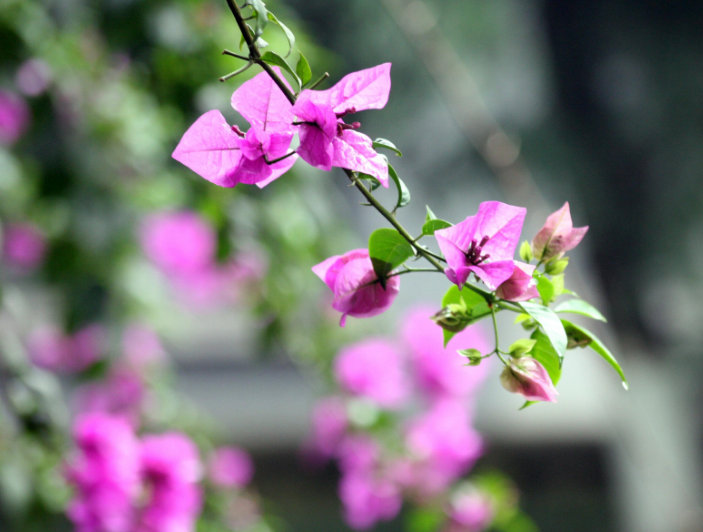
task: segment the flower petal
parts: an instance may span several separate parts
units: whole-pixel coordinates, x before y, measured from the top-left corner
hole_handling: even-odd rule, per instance
[[[294,129],[293,123],[292,105],[267,73],[263,72],[243,84],[233,93],[231,100],[232,107],[237,111],[252,125],[269,132],[288,132]],[[277,66],[273,68],[289,89],[290,87]]]
[[[367,136],[361,133],[350,130],[344,130],[342,135],[335,138],[332,143],[334,150],[332,160],[332,166],[349,169],[371,175],[377,178],[384,187],[388,188],[388,165],[387,160],[373,149],[371,139]]]
[[[301,158],[313,167],[327,171],[331,170],[334,150],[333,144],[324,132],[315,125],[302,124],[299,129],[299,134],[300,144],[297,151]]]
[[[391,86],[390,71],[392,63],[385,63],[371,68],[348,74],[331,88],[324,91],[309,91],[316,93],[315,99],[329,104],[336,113],[341,113],[351,108],[360,111],[368,109],[381,109],[387,104]]]

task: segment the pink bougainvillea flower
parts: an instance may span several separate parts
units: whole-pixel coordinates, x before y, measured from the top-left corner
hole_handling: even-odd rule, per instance
[[[202,505],[202,495],[198,482],[202,473],[198,451],[194,443],[184,434],[174,432],[144,437],[141,448],[141,474],[148,497],[140,513],[139,523],[132,532],[182,532],[194,530],[196,520]]]
[[[138,497],[140,488],[139,469],[139,443],[130,424],[120,418],[101,413],[78,415],[73,428],[73,436],[77,449],[76,455],[69,461],[66,471],[67,480],[75,487],[75,495],[68,508],[67,515],[76,527],[76,532],[132,532],[133,512],[133,502]]]
[[[465,367],[466,359],[455,352],[459,349],[474,348],[485,354],[490,350],[488,338],[480,325],[472,325],[454,336],[444,348],[442,328],[429,318],[436,309],[429,307],[419,307],[409,312],[403,320],[402,337],[410,352],[410,358],[416,379],[421,390],[431,398],[452,397],[465,397],[476,392],[487,376],[490,366],[490,360],[485,360],[481,365]]]
[[[382,339],[369,339],[346,347],[340,351],[334,362],[334,373],[337,381],[343,389],[355,395],[370,399],[382,407],[389,408],[397,408],[407,399],[410,393],[410,384],[407,377],[404,358],[392,342]]]
[[[219,186],[232,187],[238,184],[257,184],[260,188],[276,179],[290,169],[297,159],[297,155],[293,155],[272,164],[266,163],[283,157],[287,152],[294,134],[292,106],[280,89],[264,71],[242,85],[233,93],[231,104],[252,126],[245,134],[236,126],[230,126],[219,111],[213,110],[202,115],[185,133],[171,156],[204,178]]]
[[[28,272],[40,266],[44,258],[46,251],[46,243],[44,235],[34,225],[26,223],[12,223],[6,225],[3,230],[2,253],[2,260],[9,266],[21,272]]]
[[[166,357],[166,353],[157,333],[152,329],[144,325],[136,323],[132,323],[125,328],[122,337],[122,348],[123,356],[128,365],[136,370],[140,371],[162,363]]]
[[[483,452],[483,442],[481,436],[471,425],[471,418],[469,410],[463,402],[453,399],[444,399],[434,403],[430,409],[411,422],[406,435],[406,445],[413,456],[425,467],[422,475],[424,486],[419,486],[425,493],[438,493],[470,469]]]
[[[51,70],[48,64],[42,60],[37,58],[33,58],[26,61],[20,66],[15,75],[15,81],[20,91],[26,96],[35,97],[45,92],[51,81]]]
[[[237,447],[222,447],[215,450],[210,457],[208,464],[208,476],[212,483],[223,488],[244,488],[251,480],[254,473],[254,465],[252,460],[248,453],[242,449]]]
[[[512,275],[497,288],[496,293],[497,297],[510,301],[525,301],[539,296],[536,285],[536,281],[532,276],[536,266],[515,261],[514,267]]]
[[[100,412],[120,417],[129,421],[133,427],[139,427],[143,405],[146,395],[145,387],[139,375],[126,368],[115,368],[108,374],[107,378],[89,383],[82,386],[77,390],[75,401],[77,409],[80,413]]]
[[[574,228],[572,221],[568,202],[566,202],[561,209],[549,215],[545,224],[536,235],[532,242],[533,255],[537,260],[546,261],[551,258],[560,256],[565,252],[575,248],[583,238],[588,230],[588,226],[578,228]]]
[[[518,358],[511,358],[501,374],[500,379],[502,384],[505,389],[513,393],[518,393],[522,395],[527,399],[533,401],[539,401],[556,402],[556,397],[558,394],[547,371],[536,359],[526,356]]]
[[[399,292],[400,280],[398,276],[389,277],[386,282],[386,288],[382,287],[374,270],[367,249],[356,249],[348,252],[341,256],[334,256],[313,267],[312,271],[327,284],[334,294],[332,307],[343,314],[339,325],[344,326],[347,316],[360,317],[371,317],[379,314],[387,310]]]
[[[339,495],[344,507],[344,519],[349,526],[356,530],[365,530],[370,528],[379,521],[387,521],[393,519],[400,511],[402,504],[402,497],[400,491],[394,483],[386,479],[375,476],[372,472],[360,471],[343,473],[339,488]]]
[[[391,87],[390,73],[391,63],[386,63],[372,68],[349,74],[331,88],[323,91],[305,90],[301,93],[292,110],[301,122],[299,131],[300,145],[297,151],[301,158],[314,167],[329,171],[333,166],[361,172],[374,176],[386,187],[388,187],[388,169],[387,160],[373,150],[371,138],[354,130],[360,127],[359,123],[346,124],[343,120],[344,116],[368,109],[381,109],[386,105]]]
[[[311,444],[312,450],[320,454],[325,458],[331,458],[336,452],[347,433],[348,425],[347,414],[344,402],[338,397],[327,397],[319,401],[314,407],[312,417],[312,433]]]
[[[519,238],[527,209],[512,206],[495,201],[481,203],[477,214],[454,226],[434,232],[438,244],[449,266],[445,269],[446,276],[461,289],[472,272],[493,291],[513,274],[514,266],[513,257]]]
[[[445,532],[481,532],[487,529],[493,520],[495,513],[494,504],[488,496],[475,489],[460,491],[453,496],[447,511],[450,522]]]
[[[29,127],[30,117],[30,110],[24,99],[12,92],[2,90],[0,93],[0,145],[12,145],[22,136]]]
[[[43,327],[32,332],[28,340],[29,359],[37,366],[48,370],[67,373],[77,372],[86,368],[99,359],[102,353],[106,336],[105,331],[100,325],[94,324],[82,328],[71,336],[67,336],[57,329],[52,327]]]
[[[194,212],[188,211],[159,212],[146,217],[142,224],[140,237],[142,248],[149,259],[161,270],[170,275],[186,275],[203,269],[209,266],[215,258],[216,244],[216,235],[214,229],[204,219]]]

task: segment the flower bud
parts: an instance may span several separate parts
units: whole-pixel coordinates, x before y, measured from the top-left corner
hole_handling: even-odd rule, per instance
[[[454,304],[450,304],[431,317],[432,320],[445,330],[456,333],[462,331],[469,325],[471,318],[467,312],[465,306]]]
[[[528,263],[534,258],[531,245],[529,241],[524,241],[521,245],[519,250],[519,254],[522,260]]]
[[[515,358],[518,358],[530,352],[536,343],[536,340],[530,339],[522,339],[513,343],[508,350],[511,356]]]
[[[526,356],[518,358],[511,358],[501,374],[500,379],[501,383],[506,390],[513,393],[518,393],[524,396],[527,400],[540,401],[556,402],[556,397],[558,393],[553,384],[549,375],[546,370],[538,361],[530,357]]]
[[[483,357],[480,351],[476,349],[470,348],[472,349],[461,350],[457,350],[457,353],[468,358],[469,362],[467,365],[474,366],[479,366],[483,358]]]
[[[565,256],[565,258],[547,263],[545,267],[545,272],[550,275],[558,275],[564,272],[569,262],[569,258]]]

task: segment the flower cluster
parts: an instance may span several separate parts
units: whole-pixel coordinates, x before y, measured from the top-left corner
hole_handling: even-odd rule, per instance
[[[106,338],[106,332],[102,326],[97,324],[91,324],[80,329],[68,336],[56,328],[49,326],[38,328],[31,333],[28,342],[28,349],[30,360],[37,366],[49,370],[64,373],[74,373],[85,369],[99,360],[104,353]]]
[[[293,105],[267,73],[261,73],[241,85],[233,94],[231,100],[232,107],[249,123],[249,129],[245,132],[235,125],[231,127],[219,111],[213,110],[202,115],[186,132],[173,153],[173,157],[204,178],[220,186],[231,187],[241,184],[254,184],[262,188],[277,179],[291,168],[299,156],[313,167],[329,171],[334,166],[372,175],[387,187],[388,183],[388,161],[374,150],[371,139],[357,130],[360,126],[359,122],[345,123],[344,116],[368,109],[381,109],[387,104],[390,87],[390,63],[347,75],[328,91],[303,90]],[[299,135],[299,147],[294,151],[288,152],[295,133]],[[277,67],[273,67],[279,78],[290,89]]]
[[[482,438],[471,425],[473,405],[476,394],[488,371],[488,364],[472,368],[467,372],[459,371],[465,360],[455,352],[460,345],[486,351],[488,343],[481,329],[472,327],[460,333],[444,348],[441,328],[428,319],[433,309],[422,307],[409,313],[403,323],[400,343],[377,337],[342,348],[333,363],[334,377],[343,394],[323,398],[313,412],[312,449],[320,456],[337,459],[342,476],[339,489],[346,522],[355,529],[367,529],[377,522],[392,519],[400,510],[404,499],[419,504],[445,496],[455,482],[470,470],[483,451]]]

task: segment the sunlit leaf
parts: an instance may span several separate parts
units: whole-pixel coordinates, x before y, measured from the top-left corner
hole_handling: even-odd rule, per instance
[[[284,33],[289,44],[289,48],[288,52],[284,57],[288,57],[292,51],[295,43],[295,37],[291,30],[284,24],[277,19],[274,14],[269,11],[268,14],[268,19],[276,24],[281,28]]]
[[[369,239],[369,253],[374,269],[381,283],[385,288],[385,281],[388,274],[394,269],[402,264],[409,258],[413,256],[413,249],[407,241],[397,230],[388,228],[383,228],[377,230],[372,233]]]
[[[578,314],[597,320],[605,322],[608,320],[591,304],[581,299],[572,299],[561,303],[553,310],[558,313],[571,313]]]
[[[433,235],[436,230],[444,229],[453,225],[451,223],[444,220],[434,219],[427,222],[423,225],[422,230],[423,235]]]
[[[567,337],[563,326],[559,318],[551,309],[535,303],[524,302],[517,304],[522,307],[525,312],[529,314],[531,318],[539,324],[544,332],[550,340],[561,360],[566,352],[567,344]]]
[[[296,66],[296,74],[299,76],[302,86],[304,86],[309,82],[312,77],[312,72],[308,62],[304,55],[303,55],[301,51],[298,62]]]
[[[296,82],[299,89],[302,87],[300,79],[290,66],[284,58],[272,51],[268,51],[263,54],[261,59],[265,62],[269,64],[278,66],[282,68],[288,72],[293,78]]]

